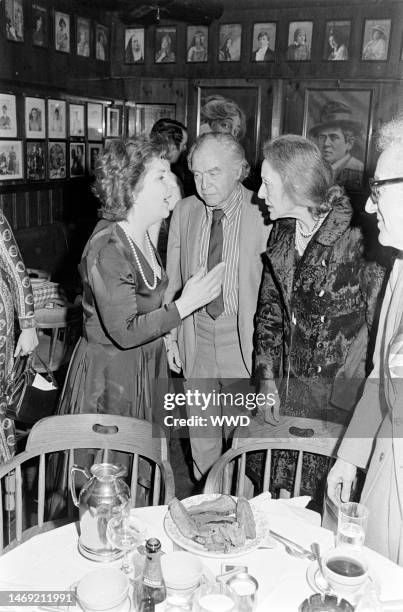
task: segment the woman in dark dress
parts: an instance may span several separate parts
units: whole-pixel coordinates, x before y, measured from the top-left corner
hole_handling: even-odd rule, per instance
[[[222,265],[204,276],[202,270],[190,280],[183,296],[171,304],[162,306],[162,299],[167,283],[167,277],[148,235],[148,228],[169,215],[173,181],[164,145],[139,139],[133,139],[127,142],[114,141],[98,161],[95,192],[102,204],[100,210],[102,219],[97,225],[85,248],[80,266],[83,283],[83,301],[84,323],[83,334],[71,365],[59,412],[87,412],[112,413],[151,420],[156,379],[167,378],[167,360],[163,336],[194,310],[209,302],[220,290],[222,279]]]

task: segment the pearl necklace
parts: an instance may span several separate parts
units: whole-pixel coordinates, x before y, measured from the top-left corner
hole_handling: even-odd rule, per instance
[[[147,280],[143,268],[140,261],[135,247],[135,243],[133,239],[121,223],[120,226],[125,234],[128,240],[137,266],[140,272],[140,274],[145,285],[149,290],[153,290],[156,288],[158,279],[157,276],[157,264],[154,251],[151,242],[148,232],[146,234],[147,244],[151,259],[151,264],[153,275],[153,282],[151,285]]]
[[[302,227],[301,223],[297,218],[296,222],[295,245],[300,256],[302,256],[308,244],[310,239],[324,220],[324,217],[319,217],[315,222],[312,228],[309,232],[305,233],[302,231]]]

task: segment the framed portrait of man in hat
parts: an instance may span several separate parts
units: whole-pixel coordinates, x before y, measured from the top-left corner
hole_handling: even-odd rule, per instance
[[[306,89],[305,96],[304,135],[316,143],[325,159],[331,164],[337,184],[344,185],[347,192],[361,190],[367,155],[372,91],[343,89],[332,90]]]
[[[388,58],[391,24],[391,19],[377,20],[367,19],[364,24],[363,44],[362,51],[362,60],[369,61],[386,61]]]

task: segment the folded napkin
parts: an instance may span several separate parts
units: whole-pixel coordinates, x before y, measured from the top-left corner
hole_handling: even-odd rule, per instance
[[[287,499],[272,500],[269,492],[265,492],[250,500],[251,505],[257,508],[267,516],[270,529],[309,549],[312,542],[319,542],[323,550],[334,546],[334,533],[328,530],[320,527],[321,518],[319,514],[305,508],[311,498],[308,496],[304,496]]]

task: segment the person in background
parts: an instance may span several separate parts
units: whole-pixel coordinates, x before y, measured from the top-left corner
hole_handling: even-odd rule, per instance
[[[331,165],[336,183],[345,187],[347,193],[361,189],[364,167],[364,163],[352,154],[363,130],[362,125],[354,119],[350,106],[339,100],[331,100],[324,105],[321,111],[320,122],[310,129],[309,136],[315,140],[325,160]]]
[[[96,46],[96,59],[104,61],[106,61],[107,49],[107,39],[105,34],[103,30],[101,28],[98,32]]]
[[[371,40],[364,46],[363,53],[363,60],[373,60],[378,61],[387,59],[387,37],[384,28],[380,25],[377,24],[371,28]]]
[[[11,119],[9,115],[8,114],[8,109],[6,104],[2,104],[2,113],[0,117],[0,129],[11,129]]]
[[[341,35],[338,31],[334,26],[329,33],[328,43],[331,50],[327,60],[336,61],[342,61],[348,59],[348,51],[347,47],[342,40]]]
[[[258,47],[253,53],[253,57],[254,61],[272,61],[275,59],[275,55],[269,44],[270,42],[269,34],[265,31],[260,31],[258,37]]]
[[[11,228],[4,214],[0,210],[0,463],[6,462],[13,456],[15,449],[15,437],[14,422],[5,416],[7,407],[6,388],[7,378],[12,370],[14,358],[20,355],[27,355],[33,352],[38,343],[35,325],[34,302],[30,279]],[[15,347],[14,324],[15,313],[18,317],[18,321],[21,332]]]
[[[187,62],[205,62],[208,58],[208,54],[207,49],[205,45],[205,34],[201,31],[197,31],[193,38],[192,45],[189,47],[187,55]]]
[[[305,61],[310,59],[310,50],[309,46],[307,42],[307,36],[306,31],[302,28],[297,28],[294,32],[292,44],[288,46],[287,53],[287,60],[301,61]]]
[[[68,52],[70,46],[69,39],[69,35],[67,31],[67,24],[64,18],[59,18],[58,28],[56,34],[56,49],[59,51]]]
[[[171,205],[171,212],[177,202],[184,197],[185,189],[189,192],[189,185],[191,185],[189,178],[189,172],[184,155],[186,151],[188,139],[188,135],[186,127],[180,122],[173,119],[165,118],[160,118],[153,126],[150,133],[151,140],[164,143],[168,146],[167,158],[171,166],[171,170],[173,173]],[[157,248],[164,265],[166,261],[166,254],[169,226],[170,216],[159,224],[157,224],[150,229],[150,236],[154,244]],[[190,193],[194,193],[191,188]]]
[[[29,115],[29,130],[32,131],[41,131],[42,129],[42,115],[41,111],[37,107],[33,107],[30,112]]]
[[[342,188],[334,184],[333,172],[315,144],[302,136],[284,135],[266,143],[263,148],[262,183],[258,196],[265,199],[273,226],[266,253],[266,260],[256,316],[255,343],[255,373],[260,393],[275,393],[277,399],[274,406],[268,406],[262,410],[265,420],[275,426],[282,415],[313,418],[344,424],[349,419],[366,374],[368,336],[372,328],[378,297],[383,283],[384,271],[375,263],[366,261],[363,255],[363,239],[360,229],[351,225],[352,207]],[[327,465],[317,464],[308,490],[313,494],[317,482],[327,469]],[[288,455],[283,453],[278,472],[278,479],[289,471]],[[340,387],[345,389],[340,401]]]
[[[87,28],[81,27],[79,29],[79,39],[77,43],[77,55],[83,56],[85,57],[89,57],[90,53],[89,43],[88,38],[88,33],[86,29]]]
[[[374,367],[367,381],[361,398],[356,407],[348,429],[338,451],[338,458],[328,476],[328,495],[335,504],[349,500],[357,466],[367,471],[360,501],[368,507],[369,514],[365,544],[403,567],[403,205],[403,115],[381,126],[378,141],[378,147],[381,153],[377,163],[374,179],[370,181],[371,193],[366,204],[366,211],[377,215],[380,244],[396,248],[396,257],[383,300],[373,361]]]
[[[232,53],[232,47],[233,41],[231,36],[230,36],[225,39],[223,44],[221,48],[219,50],[219,61],[231,61],[233,60]]]
[[[43,17],[41,13],[37,12],[35,16],[35,23],[33,31],[33,44],[39,46],[44,46],[45,42],[45,33]]]
[[[262,269],[261,255],[265,249],[270,229],[264,223],[260,210],[252,202],[253,194],[240,183],[250,169],[243,149],[231,134],[209,133],[200,137],[190,151],[187,161],[194,176],[198,195],[180,201],[173,212],[169,234],[167,258],[167,272],[169,281],[164,300],[168,303],[181,291],[185,283],[200,267],[208,269],[217,259],[225,263],[223,291],[218,298],[182,321],[167,337],[169,365],[174,372],[183,371],[186,389],[193,390],[192,380],[198,382],[198,389],[203,392],[224,391],[229,379],[249,379],[252,369],[252,354],[253,318],[255,313]],[[203,429],[203,438],[198,435],[197,427],[192,428],[190,435],[195,480],[200,480],[222,453],[222,428],[214,426],[208,415],[220,415],[223,407],[215,405],[206,410],[207,424]],[[187,406],[188,416],[197,415],[197,408]]]
[[[143,49],[139,42],[138,35],[133,34],[129,39],[126,46],[125,53],[125,62],[132,64],[139,63],[143,63],[144,59],[144,54]]]
[[[230,134],[239,141],[242,140],[246,132],[246,118],[244,113],[237,103],[218,94],[206,98],[201,108],[200,129],[200,135],[210,132],[217,132]]]
[[[161,45],[160,49],[156,52],[155,59],[155,63],[164,63],[175,62],[176,58],[175,53],[172,49],[172,44],[173,44],[171,36],[168,34],[164,34],[161,39]]]

